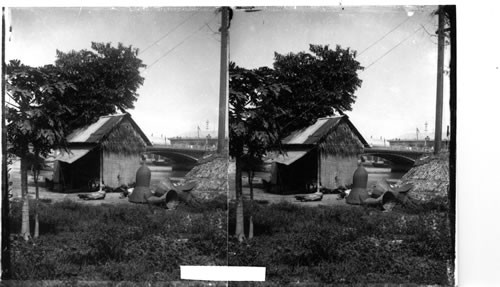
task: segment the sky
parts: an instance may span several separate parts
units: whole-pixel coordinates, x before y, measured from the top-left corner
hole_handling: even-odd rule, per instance
[[[275,52],[282,54],[293,52],[308,51],[310,44],[328,45],[334,49],[336,45],[358,51],[357,59],[366,69],[358,73],[363,82],[361,87],[355,94],[357,98],[352,110],[346,114],[367,140],[385,138],[415,138],[418,127],[421,139],[427,122],[427,134],[434,133],[435,116],[437,65],[437,38],[433,35],[437,28],[437,17],[432,15],[437,6],[414,6],[410,7],[396,6],[372,7],[374,6],[346,7],[307,7],[266,8],[258,12],[246,13],[240,10],[235,11],[231,29],[231,60],[240,66],[247,68],[256,68],[262,66],[272,67]],[[446,97],[443,124],[444,132],[449,124],[449,97]]]
[[[437,26],[437,18],[431,14],[437,6],[384,6],[336,7],[288,7],[258,7],[261,11],[250,13],[235,9],[230,29],[230,60],[245,68],[272,67],[274,52],[283,53],[307,51],[310,44],[337,45],[358,51],[357,60],[367,69],[358,74],[363,81],[362,86],[356,93],[357,99],[352,111],[347,114],[367,140],[415,137],[417,127],[422,138],[426,122],[428,134],[434,132],[436,91],[437,39],[433,34]],[[19,59],[25,64],[36,66],[53,63],[58,49],[62,51],[90,49],[90,42],[110,42],[115,45],[119,42],[139,48],[139,56],[148,67],[140,71],[145,80],[134,109],[128,111],[149,137],[195,135],[198,129],[215,135],[218,119],[220,60],[220,13],[216,13],[216,7],[138,8],[119,7],[75,8],[15,8],[11,10],[12,32],[7,47],[6,59]],[[445,97],[443,132],[449,123],[448,97]]]
[[[146,69],[141,69],[141,75],[145,78],[143,86],[138,89],[138,99],[133,110],[128,110],[133,118],[149,137],[196,135],[198,126],[203,132],[217,130],[218,119],[220,55],[220,36],[217,32],[220,25],[220,14],[215,13],[216,7],[202,8],[107,8],[13,8],[10,15],[12,26],[11,41],[6,44],[6,59],[19,59],[27,65],[36,66],[55,63],[56,50],[64,51],[90,49],[91,42],[110,42],[115,46],[119,42],[139,49],[139,58],[147,65]]]

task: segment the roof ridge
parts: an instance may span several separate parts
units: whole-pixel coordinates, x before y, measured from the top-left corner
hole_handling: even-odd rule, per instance
[[[130,117],[130,113],[122,113],[118,114],[112,114],[108,115],[100,116],[100,118],[111,117],[125,116],[129,115]]]
[[[318,118],[317,120],[324,119],[332,119],[345,117],[347,115],[340,115],[336,116],[330,116]]]

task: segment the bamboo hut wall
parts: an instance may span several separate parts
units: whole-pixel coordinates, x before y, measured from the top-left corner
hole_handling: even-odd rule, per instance
[[[103,176],[104,184],[111,187],[115,188],[123,184],[127,185],[135,182],[135,178],[137,170],[140,166],[140,154],[122,154],[110,152],[104,152],[103,157]]]
[[[358,155],[363,152],[363,145],[360,140],[352,131],[347,123],[340,123],[336,128],[328,133],[319,144],[319,148],[321,153],[320,160],[320,181],[323,187],[333,189],[351,184],[354,171],[357,169]]]
[[[321,165],[320,177],[322,186],[331,189],[337,188],[342,185],[345,186],[353,183],[352,182],[354,172],[357,168],[357,156],[338,156],[326,154],[326,155],[321,156],[321,160],[320,167]]]
[[[145,151],[146,144],[129,121],[123,121],[120,125],[114,128],[108,136],[102,143],[103,149],[103,180],[105,185],[115,188],[123,184],[127,185],[135,182],[136,173],[140,165],[140,159],[141,153]]]

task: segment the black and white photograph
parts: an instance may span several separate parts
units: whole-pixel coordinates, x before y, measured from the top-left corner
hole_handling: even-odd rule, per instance
[[[450,165],[455,159],[450,153],[454,125],[450,112],[450,87],[453,83],[453,56],[454,6],[379,6],[337,7],[237,7],[232,10],[229,74],[230,175],[229,194],[230,198],[228,255],[229,265],[266,266],[266,281],[275,284],[381,284],[454,285],[454,243],[454,187],[450,187]]]
[[[24,281],[68,280],[106,282],[180,282],[180,265],[227,265],[227,132],[223,117],[221,138],[219,132],[220,37],[221,13],[217,7],[134,7],[77,7],[71,8],[25,7],[3,9],[8,18],[8,30],[5,34],[5,101],[4,112],[7,135],[4,148],[8,186],[4,193],[4,212],[3,239],[9,247],[2,257],[3,278]]]
[[[498,21],[494,5],[467,5],[430,1],[423,3],[377,1],[303,2],[206,2],[167,3],[163,1],[83,3],[13,3],[2,4],[2,107],[1,286],[495,286],[500,230],[494,228],[499,195],[495,191],[497,155],[492,148],[498,136],[491,127],[496,121],[497,105],[491,104],[500,73],[499,43],[492,41]]]

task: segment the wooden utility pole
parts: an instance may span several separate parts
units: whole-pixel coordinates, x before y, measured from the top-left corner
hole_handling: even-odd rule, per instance
[[[450,237],[452,241],[453,254],[455,254],[456,208],[456,183],[455,179],[456,169],[456,124],[457,119],[456,115],[457,101],[457,91],[456,82],[457,68],[456,33],[456,5],[447,5],[445,8],[449,21],[450,27],[450,109],[451,123],[449,143],[450,159],[449,169],[450,173],[450,189],[448,193],[449,205],[449,210],[448,214],[450,222]],[[454,260],[450,261],[454,263]]]
[[[218,138],[217,153],[222,154],[224,150],[225,144],[226,113],[227,102],[228,80],[228,48],[229,26],[229,7],[221,7],[221,16],[222,14],[220,33],[221,31],[221,46],[220,69],[220,87],[219,108],[218,131]]]
[[[10,232],[8,219],[9,211],[9,194],[7,163],[7,136],[5,120],[5,100],[6,86],[5,79],[6,81],[5,58],[6,23],[5,16],[5,7],[2,7],[2,52],[2,66],[1,77],[2,75],[1,90],[2,93],[1,98],[2,112],[1,116],[2,136],[1,142],[2,154],[2,170],[1,174],[2,186],[2,203],[1,208],[2,216],[1,259],[2,279],[10,279],[10,252],[9,243]]]
[[[444,15],[443,6],[439,6],[438,11],[438,52],[437,75],[437,86],[436,109],[435,134],[434,143],[434,154],[438,154],[441,148],[442,134],[442,127],[443,105],[443,80],[444,52]]]

